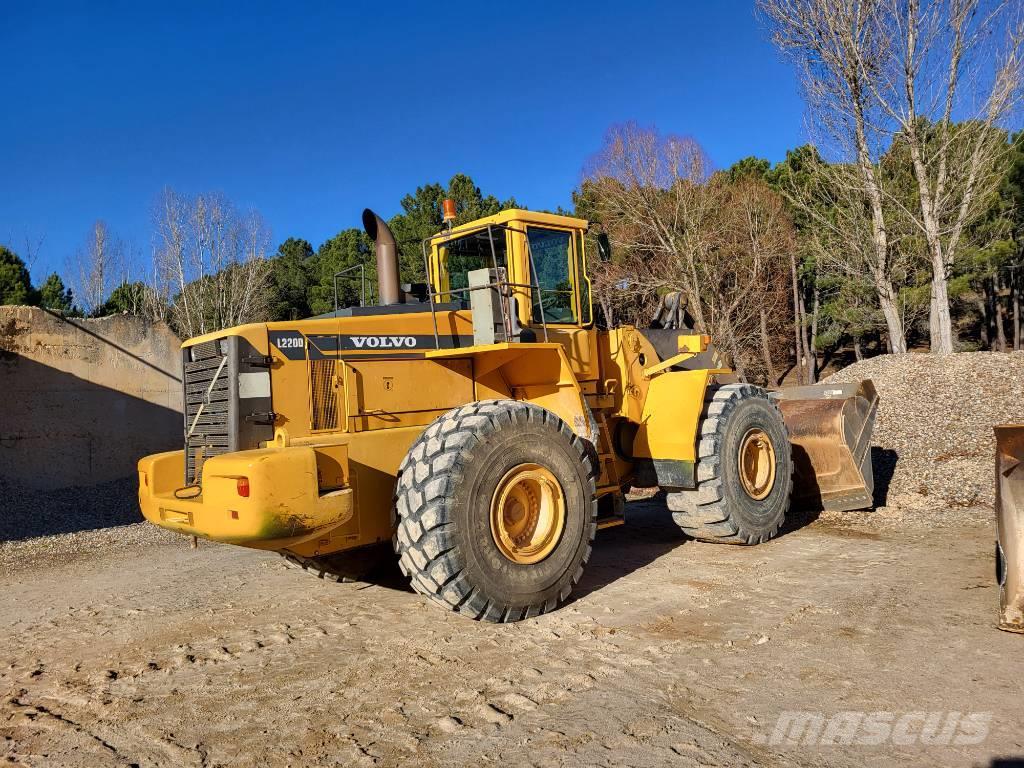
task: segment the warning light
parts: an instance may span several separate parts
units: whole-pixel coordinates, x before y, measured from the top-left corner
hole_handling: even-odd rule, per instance
[[[456,217],[456,205],[453,199],[447,198],[443,200],[442,208],[443,206],[443,222],[450,224]]]
[[[250,494],[250,489],[248,477],[241,477],[237,479],[237,492],[239,496],[248,498]]]

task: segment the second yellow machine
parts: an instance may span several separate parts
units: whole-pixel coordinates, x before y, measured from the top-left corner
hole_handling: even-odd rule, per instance
[[[147,520],[181,534],[279,552],[291,563],[325,578],[358,578],[391,542],[415,590],[460,614],[491,621],[513,621],[550,611],[565,600],[583,572],[597,529],[623,523],[623,491],[631,486],[662,488],[673,518],[687,535],[708,541],[756,545],[773,537],[785,520],[796,476],[798,498],[828,509],[850,509],[871,505],[870,433],[877,399],[871,386],[803,389],[775,400],[754,385],[721,383],[708,337],[684,328],[595,328],[586,268],[586,220],[511,209],[440,233],[422,246],[428,284],[400,285],[395,240],[383,220],[365,210],[363,224],[376,246],[379,302],[300,321],[245,325],[189,340],[183,345],[184,447],[139,461],[140,503]]]

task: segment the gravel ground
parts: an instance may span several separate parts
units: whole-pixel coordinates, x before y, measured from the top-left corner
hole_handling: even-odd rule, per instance
[[[369,584],[331,584],[285,568],[275,555],[204,543],[193,553],[184,538],[139,521],[134,478],[94,487],[35,493],[0,483],[0,624],[0,754],[0,762],[29,766],[428,765],[532,764],[542,766],[807,765],[1014,765],[1024,751],[1015,637],[992,628],[998,596],[992,577],[992,424],[1024,419],[1024,354],[964,353],[940,359],[919,355],[877,357],[840,371],[828,381],[873,378],[881,397],[875,435],[875,468],[883,504],[876,511],[791,517],[781,537],[758,548],[725,547],[689,541],[678,532],[657,496],[628,504],[629,525],[600,532],[594,555],[570,604],[550,615],[507,627],[472,623],[414,596],[391,568]],[[991,718],[987,739],[975,745],[906,742],[767,745],[764,739],[784,713],[810,711],[829,719],[842,713],[980,713]]]
[[[884,355],[856,363],[827,378],[825,382],[849,382],[867,378],[872,379],[880,397],[874,437],[874,462],[876,478],[876,502],[881,506],[924,512],[942,507],[991,507],[994,502],[993,466],[995,445],[992,426],[1002,423],[1024,422],[1024,353],[975,352],[939,357],[924,354]]]
[[[685,540],[658,500],[627,505],[627,525],[600,531],[591,559],[569,604],[554,613],[509,626],[468,621],[409,591],[397,574],[382,573],[370,584],[335,584],[283,566],[275,555],[224,545],[136,546],[91,552],[69,568],[62,559],[0,576],[0,763],[28,768],[301,766],[535,766],[539,768],[741,766],[836,768],[890,765],[988,767],[1017,765],[1024,752],[1024,680],[1020,674],[1020,636],[996,631],[991,527],[965,523],[885,531],[848,524],[838,528],[820,519],[758,547],[721,546]],[[825,720],[881,711],[896,719],[978,713],[989,722],[982,743],[916,739],[922,726],[871,741],[863,728],[837,740],[768,741],[785,713],[816,712]]]

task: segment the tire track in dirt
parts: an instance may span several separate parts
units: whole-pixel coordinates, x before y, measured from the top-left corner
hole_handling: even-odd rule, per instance
[[[938,542],[836,537],[811,528],[757,548],[726,548],[688,543],[665,550],[666,528],[641,514],[639,526],[600,540],[578,599],[555,613],[513,625],[488,626],[440,610],[396,585],[329,584],[283,567],[275,557],[224,547],[203,546],[195,553],[173,547],[94,560],[70,582],[61,567],[1,578],[0,623],[18,628],[0,637],[0,754],[16,765],[89,766],[120,763],[146,766],[295,765],[478,765],[488,762],[543,765],[783,765],[787,754],[752,743],[751,734],[784,708],[921,707],[911,692],[965,706],[993,707],[994,697],[976,682],[997,669],[1005,643],[968,623],[956,627],[992,650],[970,656],[910,609],[922,579],[939,615],[957,623],[992,595],[941,584],[936,576],[958,566],[976,583],[974,555],[951,554]],[[859,765],[871,756],[852,752],[816,753],[803,751],[799,764]],[[1012,713],[995,720],[993,743],[1012,751]],[[990,552],[988,533],[966,531],[962,536],[979,552]],[[1004,667],[1004,698],[1021,688]],[[908,657],[905,642],[931,651]],[[940,663],[957,647],[958,667]],[[880,673],[875,659],[892,667]]]

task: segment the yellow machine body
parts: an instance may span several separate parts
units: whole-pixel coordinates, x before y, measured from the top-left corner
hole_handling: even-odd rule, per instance
[[[139,461],[140,503],[145,517],[154,524],[190,536],[313,557],[387,541],[393,533],[392,507],[397,471],[411,444],[432,421],[454,407],[490,398],[528,401],[553,412],[595,448],[601,469],[597,495],[619,494],[631,485],[691,488],[694,484],[695,449],[706,388],[723,369],[687,365],[708,348],[709,337],[680,331],[657,348],[643,330],[628,326],[603,331],[594,326],[584,248],[586,220],[512,209],[437,235],[424,246],[433,301],[345,310],[321,318],[240,326],[189,340],[184,344],[186,449],[149,456]],[[515,316],[504,320],[530,336],[478,344],[465,278],[485,235],[491,256],[482,266],[499,266]],[[600,525],[617,525],[622,519],[604,518]]]
[[[1000,601],[998,619],[999,629],[1024,634],[1024,425],[1018,424],[995,425],[996,447],[995,477],[996,501],[996,573]]]

